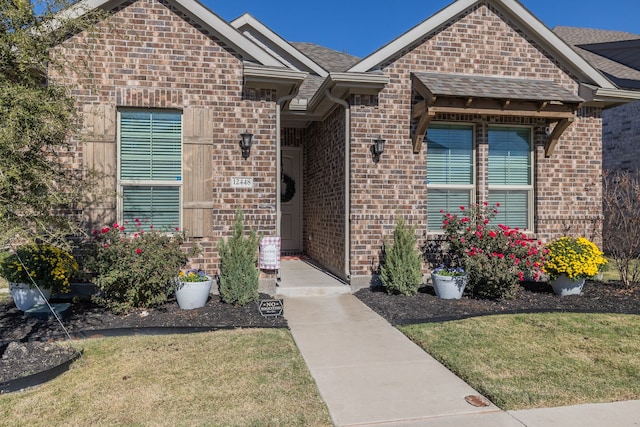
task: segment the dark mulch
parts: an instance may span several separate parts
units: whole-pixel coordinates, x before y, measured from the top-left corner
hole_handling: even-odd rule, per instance
[[[203,308],[191,310],[181,310],[175,301],[153,309],[137,310],[126,315],[116,315],[105,309],[89,302],[73,303],[71,309],[63,320],[64,326],[75,339],[90,336],[110,335],[112,330],[125,334],[129,332],[143,333],[152,327],[154,333],[169,333],[186,332],[194,330],[209,330],[235,328],[259,328],[288,327],[283,317],[261,317],[257,303],[251,303],[243,307],[238,307],[220,302],[219,296],[213,296]],[[45,341],[64,339],[65,335],[64,330],[52,316],[47,320],[27,317],[11,301],[0,304],[0,383],[51,368],[75,356],[75,352],[67,347],[56,345]],[[268,295],[261,295],[260,299],[269,299]]]
[[[581,296],[559,297],[554,295],[549,285],[542,283],[528,283],[516,298],[508,300],[495,300],[477,299],[466,296],[459,300],[444,300],[437,298],[430,286],[422,288],[416,296],[409,297],[389,295],[381,289],[363,289],[355,294],[358,298],[392,324],[403,324],[444,321],[491,314],[559,311],[564,312],[596,312],[640,314],[640,287],[626,289],[619,283],[604,283],[587,281]],[[244,307],[237,307],[222,303],[215,295],[204,308],[192,310],[180,310],[175,301],[154,309],[136,311],[127,315],[115,315],[107,310],[87,302],[73,304],[71,312],[63,321],[70,334],[80,337],[91,335],[90,330],[99,335],[107,333],[96,331],[139,328],[138,333],[144,333],[145,328],[163,328],[152,332],[177,332],[181,327],[190,328],[217,329],[241,327],[287,327],[287,322],[282,318],[262,318],[256,304],[250,304]],[[64,332],[54,319],[40,320],[26,317],[11,303],[0,303],[0,342],[6,345],[0,345],[0,383],[56,365],[74,356],[71,350],[42,341],[62,337]],[[18,342],[8,347],[7,342]]]
[[[482,315],[539,312],[586,312],[640,314],[640,286],[627,289],[617,282],[607,283],[587,281],[584,286],[582,296],[557,297],[547,283],[526,283],[523,289],[514,299],[496,300],[478,299],[465,296],[459,300],[443,300],[436,297],[432,287],[428,286],[421,289],[417,295],[409,297],[388,294],[382,289],[362,289],[355,294],[363,302],[392,324],[404,324],[438,322],[460,319]]]

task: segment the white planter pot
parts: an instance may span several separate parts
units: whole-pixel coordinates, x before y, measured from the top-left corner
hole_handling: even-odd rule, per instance
[[[568,278],[565,274],[561,274],[558,278],[550,281],[550,283],[553,289],[555,294],[561,296],[576,295],[580,295],[582,291],[583,286],[585,282],[585,278],[579,279],[572,279]]]
[[[51,295],[52,291],[51,289],[41,289],[42,293],[36,288],[24,283],[18,283],[10,282],[9,284],[11,296],[17,308],[22,311],[25,311],[37,305],[44,304],[48,301]]]
[[[209,280],[202,282],[181,282],[176,280],[175,292],[177,301],[181,309],[192,309],[204,307],[208,299],[212,285],[212,277],[207,276]]]
[[[461,298],[467,283],[468,277],[466,274],[462,276],[445,276],[431,273],[432,284],[437,296],[442,299],[459,299]]]

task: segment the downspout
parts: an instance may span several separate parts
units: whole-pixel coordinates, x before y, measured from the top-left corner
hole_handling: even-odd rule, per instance
[[[282,167],[281,163],[282,159],[281,154],[281,114],[282,104],[295,98],[298,94],[297,88],[294,93],[280,97],[276,102],[276,236],[281,237],[281,200],[280,196],[281,192],[281,181]],[[280,269],[277,272],[277,280],[280,280]]]
[[[329,100],[343,106],[345,109],[345,147],[344,166],[345,174],[344,195],[345,199],[344,202],[345,206],[344,217],[345,226],[344,245],[345,249],[344,254],[344,272],[346,281],[350,283],[350,234],[351,230],[350,223],[350,146],[350,106],[348,102],[342,99],[334,97],[331,93],[329,89],[325,89],[325,94]]]

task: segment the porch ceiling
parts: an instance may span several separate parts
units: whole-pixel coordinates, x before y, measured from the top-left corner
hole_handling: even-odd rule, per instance
[[[412,82],[414,90],[425,99],[414,106],[412,117],[419,120],[413,139],[414,152],[419,152],[428,126],[437,113],[448,113],[532,117],[540,117],[552,122],[558,122],[550,136],[545,147],[546,156],[550,156],[556,143],[564,131],[573,121],[577,110],[584,99],[552,81],[535,80],[471,75],[462,75],[435,73],[412,73]]]

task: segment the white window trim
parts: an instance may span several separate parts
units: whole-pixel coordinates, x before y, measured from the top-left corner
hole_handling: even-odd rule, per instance
[[[183,231],[183,197],[184,151],[184,114],[181,110],[163,109],[155,109],[151,111],[162,111],[179,112],[181,117],[181,123],[180,152],[181,159],[180,170],[180,181],[175,181],[127,180],[121,179],[121,113],[124,111],[149,111],[145,109],[127,108],[117,109],[117,141],[116,145],[117,165],[116,177],[117,193],[117,213],[116,217],[119,224],[122,224],[124,220],[124,207],[123,188],[131,186],[172,187],[179,187],[179,229]]]

